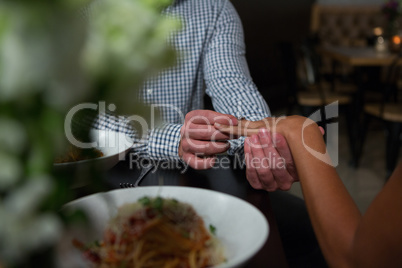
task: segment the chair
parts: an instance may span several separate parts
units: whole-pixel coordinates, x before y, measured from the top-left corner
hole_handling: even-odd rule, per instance
[[[303,43],[298,52],[297,71],[297,75],[301,90],[298,93],[298,101],[300,105],[314,107],[323,107],[338,100],[338,105],[347,105],[351,103],[352,99],[350,94],[345,94],[346,90],[342,89],[346,86],[338,83],[332,87],[328,87],[321,74],[321,58],[315,51],[315,43],[309,39]],[[350,88],[348,85],[346,87]]]
[[[349,115],[351,111],[352,96],[347,94],[341,94],[331,88],[326,88],[322,87],[319,66],[319,57],[315,52],[313,44],[308,40],[295,50],[291,44],[282,44],[281,49],[286,75],[289,105],[287,114],[291,114],[293,106],[298,106],[301,115],[308,117],[314,112],[320,109],[321,122],[316,122],[326,130],[326,124],[334,119],[326,120],[325,107],[326,106],[337,101],[341,111],[347,114],[346,119],[348,126],[348,131],[352,129],[350,126],[352,122]],[[351,145],[355,143],[352,133],[348,132]]]
[[[295,49],[291,43],[282,43],[280,47],[284,68],[287,87],[288,106],[287,110],[287,114],[291,114],[294,106],[298,106],[301,112],[304,116],[308,116],[310,112],[312,112],[321,107],[321,108],[333,102],[338,101],[340,105],[349,104],[351,101],[351,96],[347,94],[340,94],[337,92],[342,91],[343,86],[339,85],[333,91],[333,88],[323,85],[319,70],[320,66],[318,57],[309,41],[306,41],[299,49]]]
[[[364,105],[364,109],[365,117],[363,123],[363,130],[360,148],[360,156],[363,150],[364,142],[368,131],[369,123],[372,118],[380,119],[384,124],[386,132],[386,163],[387,179],[395,168],[397,163],[401,143],[402,125],[402,103],[399,85],[398,82],[402,76],[402,55],[399,55],[390,66],[381,89],[382,91],[382,100],[377,103],[368,103]]]
[[[300,55],[298,61],[297,69],[298,73],[298,79],[302,90],[299,91],[297,97],[298,103],[303,106],[314,107],[323,107],[333,102],[338,101],[340,105],[349,104],[351,101],[351,97],[346,94],[339,94],[336,90],[332,90],[328,88],[323,88],[319,70],[319,58],[312,49],[312,48],[307,45],[303,45],[300,50]]]

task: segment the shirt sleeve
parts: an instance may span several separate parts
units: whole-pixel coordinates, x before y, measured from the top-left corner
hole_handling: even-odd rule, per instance
[[[250,75],[245,56],[245,49],[243,29],[239,16],[233,6],[229,1],[225,1],[217,21],[204,56],[204,70],[206,85],[206,93],[211,97],[214,108],[217,112],[233,115],[255,121],[269,116],[270,112],[268,106],[254,84]],[[228,152],[230,154],[243,153],[243,144],[244,138],[230,141],[231,147]]]
[[[180,130],[183,124],[169,124],[165,123],[153,128],[138,130],[135,126],[134,128],[129,116],[115,116],[117,115],[103,113],[97,117],[92,126],[97,129],[104,129],[124,133],[130,137],[134,142],[132,153],[133,152],[141,158],[147,158],[153,160],[168,160],[181,162],[180,158],[178,155],[178,149],[180,141]]]

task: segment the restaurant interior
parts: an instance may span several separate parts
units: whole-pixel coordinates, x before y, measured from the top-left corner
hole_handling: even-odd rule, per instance
[[[248,64],[254,81],[268,103],[273,115],[310,114],[304,105],[318,107],[321,100],[311,92],[306,95],[305,91],[318,89],[331,93],[326,103],[338,100],[341,107],[355,105],[356,89],[360,98],[365,100],[359,104],[363,112],[356,126],[358,133],[364,132],[366,135],[357,134],[355,139],[351,139],[350,126],[354,122],[348,122],[347,118],[353,117],[356,111],[339,110],[339,164],[337,169],[361,210],[365,211],[386,180],[395,164],[386,163],[386,158],[400,159],[402,112],[402,74],[396,65],[394,69],[389,68],[395,64],[395,58],[401,56],[402,19],[398,17],[393,21],[388,20],[382,9],[387,1],[380,0],[342,1],[329,0],[313,1],[307,0],[287,2],[273,1],[240,1],[232,0],[242,20],[244,28]],[[392,100],[394,107],[396,130],[387,129],[387,120],[374,110],[384,99],[392,99],[389,95],[395,94]],[[308,42],[313,46],[313,57],[315,72],[314,78],[309,78],[306,70],[300,72],[300,66],[303,59],[303,49]],[[351,48],[345,55],[335,55],[325,52],[322,47]],[[356,139],[364,139],[356,153],[350,150],[351,145],[356,144]],[[302,196],[300,189],[296,186],[289,190],[298,196]],[[367,114],[376,119],[366,124],[364,119]],[[363,63],[351,62],[360,56]],[[362,54],[367,49],[371,51],[366,54],[367,60]],[[377,58],[372,62],[366,62],[371,58]],[[351,61],[343,58],[350,56]],[[390,86],[394,89],[385,91]],[[389,76],[392,71],[398,72]],[[381,41],[383,36],[386,44]]]
[[[300,183],[295,182],[289,191],[267,191],[253,188],[247,179],[243,158],[239,169],[235,158],[224,153],[213,154],[222,166],[228,160],[229,166],[198,170],[180,162],[163,159],[141,161],[140,153],[131,151],[143,147],[129,136],[139,133],[123,133],[116,123],[113,130],[85,129],[85,143],[94,137],[91,144],[106,140],[111,150],[89,158],[57,162],[56,156],[66,148],[66,137],[83,125],[71,125],[67,134],[67,119],[72,109],[91,108],[95,101],[102,108],[112,111],[118,106],[149,119],[143,103],[133,102],[145,77],[167,66],[173,66],[177,54],[165,44],[172,32],[180,28],[180,22],[159,15],[169,1],[161,0],[122,1],[104,0],[93,17],[98,24],[77,18],[76,8],[87,18],[87,0],[32,1],[28,0],[0,0],[0,120],[0,268],[17,267],[84,267],[104,261],[111,265],[98,267],[130,267],[127,260],[139,263],[151,262],[147,267],[210,267],[194,265],[195,260],[206,263],[216,257],[224,267],[318,267],[327,267],[308,215]],[[302,115],[311,118],[321,126],[328,150],[336,169],[357,207],[355,211],[364,213],[388,180],[402,156],[402,2],[394,0],[230,0],[240,17],[244,30],[247,62],[253,81],[268,104],[273,116]],[[102,30],[116,21],[122,22],[109,36]],[[117,43],[124,55],[109,53],[108,45]],[[159,251],[172,262],[167,266],[153,254]],[[205,109],[213,109],[210,98],[204,96]],[[191,231],[188,222],[202,230],[202,235]],[[179,138],[173,141],[166,138],[170,146],[183,137],[175,124]],[[193,237],[206,239],[196,245],[191,245]],[[133,240],[147,232],[146,237],[140,244]],[[171,257],[188,244],[181,257]],[[123,18],[113,19],[112,12],[121,12]],[[87,118],[78,113],[78,121],[88,123]],[[156,143],[156,150],[172,149]],[[136,64],[125,64],[132,55]],[[96,101],[109,98],[111,105]],[[183,206],[188,214],[182,213],[178,206]],[[122,42],[112,43],[117,35]],[[137,223],[140,229],[129,229]],[[322,138],[316,126],[317,137]],[[163,265],[154,266],[155,260]],[[182,261],[187,265],[177,266]]]

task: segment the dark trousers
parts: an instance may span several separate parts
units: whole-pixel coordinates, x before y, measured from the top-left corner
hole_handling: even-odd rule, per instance
[[[287,260],[290,268],[316,268],[327,267],[326,262],[321,252],[307,212],[304,200],[287,192],[277,191],[270,194],[271,204],[275,215],[278,227]]]

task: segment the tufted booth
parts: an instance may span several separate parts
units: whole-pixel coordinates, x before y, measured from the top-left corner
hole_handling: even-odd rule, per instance
[[[385,27],[385,19],[380,10],[380,6],[374,5],[325,5],[315,4],[312,9],[311,26],[311,32],[316,33],[322,44],[326,44],[346,46],[366,46],[368,38],[372,36],[374,27]]]

